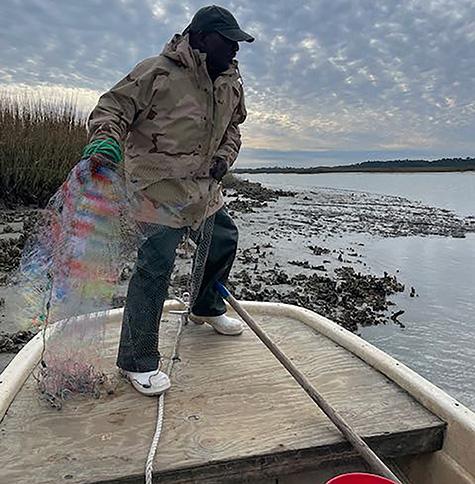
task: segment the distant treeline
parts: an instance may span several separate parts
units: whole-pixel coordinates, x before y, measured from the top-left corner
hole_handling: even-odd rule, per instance
[[[306,167],[272,167],[250,168],[237,168],[233,170],[236,173],[285,173],[308,174],[350,172],[424,172],[428,171],[435,172],[462,171],[475,171],[475,158],[470,158],[444,158],[432,161],[424,160],[411,160],[407,159],[403,160],[381,161],[367,161],[355,164],[348,165],[328,166]]]

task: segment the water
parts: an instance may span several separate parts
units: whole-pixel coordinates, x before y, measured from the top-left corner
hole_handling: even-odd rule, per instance
[[[361,332],[362,337],[406,364],[469,407],[475,409],[475,283],[475,234],[470,234],[464,239],[440,237],[412,237],[382,238],[365,235],[350,234],[334,242],[340,244],[365,243],[357,248],[371,269],[379,274],[385,271],[398,274],[398,278],[409,287],[414,286],[418,296],[411,299],[407,291],[403,294],[392,298],[399,308],[405,310],[405,314],[400,318],[407,326],[403,329],[391,324],[377,327],[363,328]],[[399,196],[420,201],[428,205],[449,209],[462,216],[475,216],[475,173],[385,174],[357,174],[294,175],[290,174],[280,175],[275,174],[245,175],[248,179],[278,188],[307,190],[311,188],[326,187]]]
[[[401,173],[395,174],[371,173],[355,173],[299,175],[295,174],[278,174],[240,175],[250,180],[285,189],[305,189],[321,187],[327,187],[343,189],[354,191],[365,191],[382,194],[400,196],[413,200],[418,200],[428,205],[448,209],[465,216],[475,216],[475,172],[467,172],[463,173],[419,173],[411,174]]]

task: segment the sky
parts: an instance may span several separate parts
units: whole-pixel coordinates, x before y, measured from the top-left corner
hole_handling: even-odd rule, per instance
[[[457,157],[475,156],[475,0],[223,0],[219,5],[226,7],[236,16],[242,28],[257,37],[253,44],[242,43],[238,56],[245,89],[248,118],[242,128],[243,146],[239,160],[240,166],[307,166],[341,164],[370,160]],[[140,60],[160,53],[165,43],[176,33],[184,29],[197,9],[207,4],[197,0],[2,0],[0,7],[0,92],[28,92],[46,98],[73,96],[86,113],[92,108],[100,95],[128,73]]]

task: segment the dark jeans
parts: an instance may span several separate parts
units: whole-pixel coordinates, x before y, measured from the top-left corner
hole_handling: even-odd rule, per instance
[[[158,350],[158,336],[160,320],[176,256],[176,249],[186,233],[186,228],[177,229],[164,226],[156,226],[151,236],[145,239],[138,251],[138,256],[128,288],[123,318],[117,365],[121,368],[128,371],[145,372],[157,369],[160,357]],[[216,214],[212,237],[203,277],[198,296],[192,310],[194,314],[202,316],[216,316],[226,313],[226,308],[224,301],[214,288],[215,281],[219,281],[225,284],[229,275],[237,251],[238,229],[229,215],[223,207]]]

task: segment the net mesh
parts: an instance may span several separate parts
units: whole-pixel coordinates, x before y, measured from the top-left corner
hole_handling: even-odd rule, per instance
[[[30,236],[23,253],[16,281],[19,286],[17,319],[21,328],[45,331],[51,327],[47,344],[44,348],[37,378],[41,392],[52,403],[60,406],[60,401],[75,393],[96,395],[104,379],[100,366],[105,318],[93,313],[111,308],[111,299],[120,276],[122,264],[130,251],[131,239],[125,235],[134,233],[133,227],[126,224],[130,221],[126,193],[120,175],[101,158],[82,159],[73,169],[66,180],[41,214],[34,233]]]
[[[160,357],[158,350],[158,329],[163,305],[167,297],[171,279],[175,280],[175,296],[186,290],[191,294],[190,308],[200,296],[200,287],[206,271],[206,263],[213,234],[214,216],[206,217],[199,230],[175,228],[154,223],[136,222],[137,199],[132,199],[124,181],[125,177],[99,155],[79,161],[41,215],[39,222],[25,247],[15,282],[18,286],[17,319],[22,328],[43,331],[44,347],[41,362],[35,375],[41,395],[54,406],[60,407],[66,399],[78,394],[98,397],[107,385],[107,378],[103,367],[108,310],[116,306],[117,295],[127,290],[117,363],[121,368],[131,371],[149,371],[158,368]],[[180,249],[181,262],[192,260],[189,239],[195,241],[197,249],[194,253],[192,277],[172,277],[177,251],[181,245],[189,246],[187,250]],[[123,272],[135,259],[134,269]],[[130,273],[130,281],[124,274]],[[180,269],[183,274],[183,262]]]

